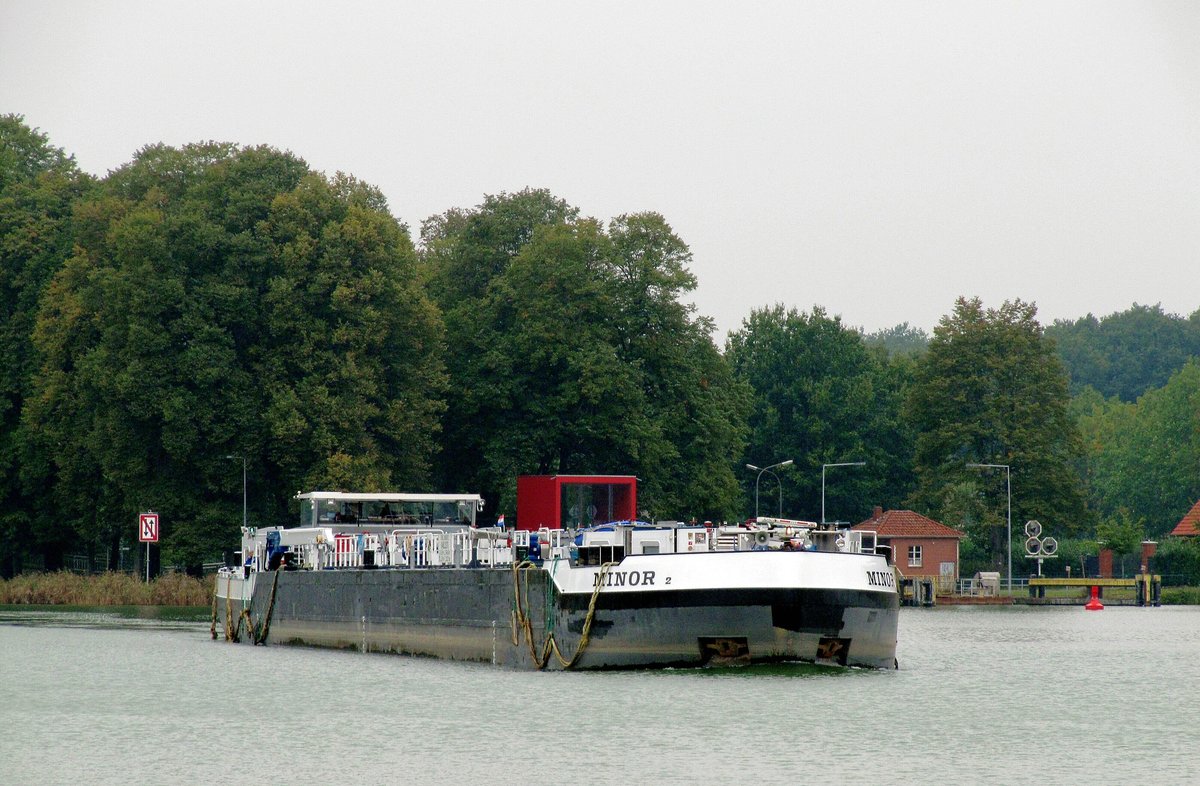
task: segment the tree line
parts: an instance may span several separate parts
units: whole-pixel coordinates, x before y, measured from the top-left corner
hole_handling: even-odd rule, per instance
[[[345,174],[322,175],[290,152],[225,144],[149,145],[104,178],[92,177],[17,115],[0,117],[0,505],[0,573],[10,575],[30,563],[54,569],[75,552],[113,566],[140,510],[155,509],[163,518],[164,560],[193,567],[232,547],[242,520],[242,463],[251,526],[290,523],[297,489],[479,491],[489,503],[485,516],[515,512],[516,476],[529,473],[619,473],[639,476],[639,506],[648,518],[740,519],[752,514],[757,492],[762,512],[812,519],[862,520],[874,506],[911,507],[968,532],[980,551],[999,562],[1006,509],[1003,474],[968,467],[969,463],[1011,466],[1014,522],[1036,517],[1062,533],[1089,534],[1114,521],[1156,532],[1183,513],[1166,509],[1200,493],[1197,482],[1152,463],[1173,450],[1200,452],[1194,359],[1132,401],[1121,398],[1129,388],[1076,385],[1057,346],[1085,347],[1101,330],[1060,342],[1075,325],[1040,326],[1034,305],[1016,300],[991,309],[962,297],[929,336],[907,324],[867,336],[823,310],[769,305],[752,311],[719,347],[712,322],[686,301],[696,284],[689,249],[661,214],[645,211],[596,221],[544,189],[498,194],[425,220],[417,238],[391,215],[379,190]],[[793,460],[767,477],[749,469]],[[857,462],[863,466],[840,467],[822,483],[823,466]]]

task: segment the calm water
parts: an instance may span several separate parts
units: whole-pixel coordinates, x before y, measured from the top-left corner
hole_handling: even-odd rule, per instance
[[[1015,608],[903,610],[898,672],[797,668],[617,673],[527,673],[423,659],[291,648],[235,646],[209,640],[207,624],[130,620],[99,614],[0,612],[0,784],[315,783],[965,783],[1200,783],[1200,608],[1031,609]]]

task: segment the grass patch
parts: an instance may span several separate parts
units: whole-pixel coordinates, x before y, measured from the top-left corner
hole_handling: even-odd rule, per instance
[[[129,574],[113,572],[94,575],[82,575],[63,572],[22,574],[9,580],[0,580],[0,604],[13,605],[79,606],[94,607],[127,606],[176,606],[185,607],[208,606],[212,601],[215,577],[209,576],[199,579],[180,573],[164,574],[147,583]]]

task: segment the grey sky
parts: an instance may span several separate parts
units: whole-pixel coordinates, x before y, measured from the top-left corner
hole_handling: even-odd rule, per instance
[[[1037,302],[1042,321],[1123,310],[1136,301],[1186,315],[1200,303],[1200,2],[653,3],[649,2],[308,3],[288,2],[69,2],[0,0],[0,112],[17,112],[97,175],[127,162],[143,144],[220,140],[288,148],[322,171],[343,170],[379,186],[416,238],[422,219],[449,208],[476,206],[485,194],[544,186],[597,219],[645,209],[661,212],[693,250],[697,309],[717,320],[719,340],[754,308],[778,302],[808,310],[816,303],[869,331],[906,321],[929,330],[960,295],[979,295],[989,307],[1015,297]]]

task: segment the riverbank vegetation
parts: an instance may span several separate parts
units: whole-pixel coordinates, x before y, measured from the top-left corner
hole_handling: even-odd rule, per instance
[[[1162,605],[1200,605],[1200,587],[1196,586],[1188,587],[1164,587],[1161,593],[1161,601]]]
[[[930,336],[905,324],[867,336],[823,309],[766,304],[723,340],[688,301],[696,283],[687,244],[657,212],[631,213],[600,222],[543,189],[489,195],[475,208],[452,208],[423,222],[418,236],[391,215],[379,190],[348,175],[317,173],[290,151],[227,144],[149,145],[103,179],[87,175],[44,134],[12,115],[0,117],[0,537],[0,577],[33,570],[118,568],[139,552],[134,525],[138,511],[155,509],[161,517],[163,563],[199,570],[237,546],[245,502],[250,527],[293,521],[296,490],[318,488],[480,491],[488,502],[483,521],[515,511],[515,476],[526,473],[617,473],[638,475],[640,513],[650,519],[737,519],[752,515],[760,491],[763,511],[810,519],[864,520],[875,506],[911,508],[968,533],[962,550],[975,570],[1005,564],[1008,475],[968,464],[1009,466],[1013,529],[1036,517],[1054,537],[1095,545],[1162,537],[1200,495],[1200,310],[1187,319],[1135,304],[1127,313],[1042,326],[1034,304],[1015,299],[990,309],[972,296],[958,299]],[[823,483],[825,465],[865,461]],[[793,461],[762,481],[746,465],[764,466]]]
[[[182,573],[165,573],[148,582],[127,573],[112,572],[90,575],[82,575],[65,571],[25,573],[6,580],[0,578],[0,605],[137,606],[208,606],[212,601],[215,577],[195,578]]]

